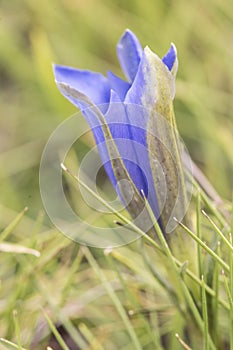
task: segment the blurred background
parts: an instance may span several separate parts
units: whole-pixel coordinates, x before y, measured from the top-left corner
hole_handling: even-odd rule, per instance
[[[34,309],[33,327],[24,333],[25,343],[32,341],[31,334],[40,317],[39,306],[44,305],[47,293],[54,293],[54,286],[48,280],[47,275],[65,277],[78,247],[72,246],[72,255],[65,250],[72,244],[56,231],[51,224],[43,226],[41,217],[44,211],[39,191],[38,172],[42,152],[49,136],[60,123],[74,113],[76,109],[60,95],[54,82],[52,71],[52,62],[100,72],[106,74],[107,69],[122,76],[116,55],[116,42],[127,27],[136,33],[143,46],[147,45],[160,56],[164,55],[172,41],[178,49],[179,67],[176,86],[175,112],[180,133],[193,159],[203,171],[222,197],[231,200],[232,192],[233,148],[233,8],[231,2],[227,0],[192,1],[178,0],[150,0],[146,1],[136,0],[85,0],[40,0],[0,0],[0,110],[0,228],[4,229],[26,205],[29,209],[19,225],[10,232],[9,240],[41,249],[45,248],[44,261],[34,262],[35,258],[18,257],[1,253],[1,266],[2,294],[0,302],[3,323],[0,327],[2,336],[7,336],[13,339],[15,335],[10,322],[13,309],[18,308],[30,318],[28,311]],[[37,293],[32,284],[20,286],[31,274],[30,266],[35,268],[44,288],[36,286]],[[61,270],[51,259],[59,254]],[[33,309],[35,304],[40,305]],[[73,295],[75,290],[71,288]]]

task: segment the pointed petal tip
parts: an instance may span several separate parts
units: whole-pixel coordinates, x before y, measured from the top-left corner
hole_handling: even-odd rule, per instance
[[[174,65],[177,59],[177,52],[176,47],[172,42],[170,46],[170,47],[166,54],[165,55],[162,59],[163,63],[166,65],[170,72],[171,71],[172,71]]]
[[[124,49],[124,47],[126,44],[127,43],[131,43],[135,46],[139,46],[140,45],[139,41],[137,37],[131,30],[127,28],[123,33],[120,38],[117,44],[117,51],[120,50]]]
[[[136,38],[136,36],[133,31],[132,31],[128,28],[126,28],[126,29],[121,36],[118,43],[119,45],[122,41],[122,40],[128,37],[130,37],[134,39]]]
[[[173,41],[171,41],[170,44],[170,49],[172,46],[175,50],[176,47]]]
[[[174,43],[172,42],[171,41],[170,48],[168,51],[169,53],[169,51],[173,52],[176,58],[177,58],[177,49]]]
[[[138,38],[137,37],[131,30],[127,29],[126,29],[118,42],[117,47],[117,53],[120,64],[123,71],[128,81],[131,82],[133,81],[136,75],[137,71],[139,65],[143,50],[140,43]]]

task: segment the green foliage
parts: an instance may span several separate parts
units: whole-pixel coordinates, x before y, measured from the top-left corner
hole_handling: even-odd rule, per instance
[[[233,27],[233,8],[228,0],[192,1],[122,1],[72,0],[64,1],[3,0],[0,5],[1,17],[0,46],[1,107],[0,202],[0,349],[45,349],[49,344],[55,350],[57,342],[64,349],[160,349],[233,349],[233,277],[232,230],[228,215],[223,215],[231,209],[233,154],[232,96],[233,78],[233,48],[231,44]],[[58,92],[53,80],[51,62],[104,72],[110,69],[116,73],[120,71],[114,51],[118,38],[127,27],[133,30],[144,45],[148,45],[162,56],[172,41],[177,45],[179,64],[175,110],[178,127],[192,158],[201,168],[224,200],[220,205],[210,200],[200,188],[196,185],[192,204],[194,228],[193,232],[184,227],[180,227],[197,242],[199,273],[195,274],[185,262],[173,257],[161,238],[156,242],[132,225],[132,229],[143,236],[141,241],[109,251],[83,247],[71,241],[56,230],[46,217],[39,193],[38,172],[41,153],[50,134],[58,124],[77,111]],[[112,224],[114,219],[130,223],[124,213],[117,217],[113,215],[97,215],[83,204],[79,191],[74,189],[74,179],[65,178],[69,199],[76,210],[80,209],[83,216],[101,226]],[[67,163],[74,173],[85,151],[91,147],[93,140],[89,134],[79,144],[77,158],[71,153]],[[106,179],[101,184],[101,191],[110,190]],[[80,124],[85,122],[80,115]]]

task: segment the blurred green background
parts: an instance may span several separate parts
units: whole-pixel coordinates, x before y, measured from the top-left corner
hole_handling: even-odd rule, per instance
[[[10,240],[43,250],[46,246],[44,258],[40,263],[34,262],[33,258],[17,257],[1,253],[2,268],[2,296],[0,302],[3,323],[0,327],[2,336],[15,337],[11,324],[12,312],[16,305],[25,310],[29,318],[28,310],[33,309],[35,313],[33,320],[34,324],[25,331],[25,341],[29,343],[30,333],[40,317],[39,307],[45,303],[44,295],[48,292],[54,293],[53,284],[47,278],[48,274],[61,280],[68,273],[72,259],[79,248],[72,246],[72,254],[65,251],[72,243],[61,236],[51,225],[44,226],[38,225],[43,208],[39,190],[38,173],[41,154],[48,138],[58,124],[76,112],[75,108],[61,96],[55,85],[52,70],[52,62],[100,72],[104,74],[109,70],[121,75],[115,51],[116,42],[126,28],[130,28],[139,38],[143,46],[148,45],[160,56],[164,55],[172,41],[178,49],[179,65],[175,106],[175,112],[180,132],[194,161],[198,164],[214,186],[223,197],[230,199],[232,194],[233,146],[233,7],[231,1],[225,0],[194,1],[176,0],[131,0],[127,1],[119,0],[49,0],[0,0],[0,106],[1,110],[0,127],[0,224],[1,230],[12,221],[17,213],[27,206],[29,210],[18,227],[12,230]],[[37,269],[38,276],[46,286],[44,292],[36,293],[33,284],[18,287],[31,275],[30,266]],[[61,270],[52,258],[59,253]],[[75,295],[74,285],[70,292]],[[34,302],[39,306],[34,310]]]

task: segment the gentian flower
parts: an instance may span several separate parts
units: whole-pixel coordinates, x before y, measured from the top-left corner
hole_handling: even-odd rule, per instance
[[[57,84],[62,94],[82,111],[93,132],[103,164],[110,179],[132,217],[136,219],[144,207],[143,191],[164,233],[172,231],[173,227],[168,228],[172,215],[181,220],[185,213],[185,191],[183,187],[183,172],[180,159],[180,152],[173,110],[173,101],[175,94],[175,78],[178,65],[176,47],[172,44],[165,56],[161,59],[147,47],[143,49],[138,39],[130,30],[126,30],[120,39],[117,48],[117,53],[121,67],[125,76],[125,80],[110,72],[106,76],[87,70],[81,70],[65,66],[55,65],[54,72]],[[131,185],[131,190],[127,184],[123,180],[128,180]],[[178,209],[174,211],[175,203],[178,202]],[[143,228],[144,224],[138,223]]]

